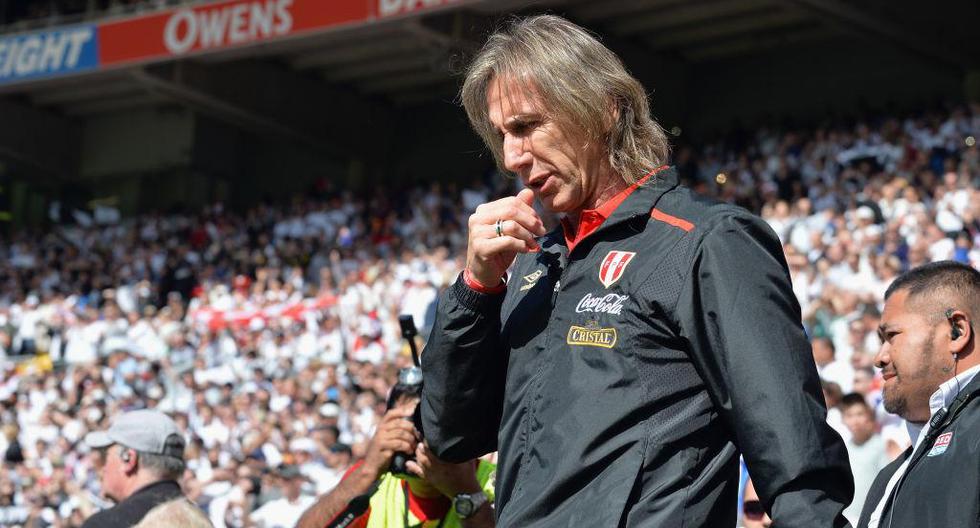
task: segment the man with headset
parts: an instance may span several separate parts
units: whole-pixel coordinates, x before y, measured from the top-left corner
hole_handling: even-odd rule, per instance
[[[980,465],[977,453],[980,433],[980,363],[973,323],[980,313],[980,271],[956,262],[942,261],[915,268],[896,279],[886,291],[886,302],[879,329],[882,345],[875,359],[884,376],[883,396],[885,409],[906,419],[913,446],[881,471],[871,486],[858,524],[859,528],[890,528],[927,526],[958,527],[975,527],[980,516]]]
[[[105,450],[105,460],[100,474],[103,494],[118,502],[115,506],[92,515],[84,524],[82,528],[128,528],[141,521],[148,512],[162,503],[184,498],[179,482],[186,466],[183,457],[185,439],[173,420],[161,412],[149,409],[128,412],[117,417],[107,430],[90,432],[84,439],[89,448]]]

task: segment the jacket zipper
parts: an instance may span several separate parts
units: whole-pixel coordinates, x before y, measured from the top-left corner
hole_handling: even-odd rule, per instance
[[[522,491],[523,478],[529,455],[530,445],[530,425],[534,415],[533,402],[540,392],[539,381],[544,372],[547,361],[542,360],[537,369],[530,379],[528,392],[525,396],[525,413],[523,427],[523,441],[521,462],[514,488],[514,495]],[[562,282],[569,270],[571,263],[570,258],[559,275],[552,293],[550,309],[554,312],[558,295],[561,289]],[[547,354],[550,350],[549,344],[551,333],[546,326],[545,341],[542,348]]]

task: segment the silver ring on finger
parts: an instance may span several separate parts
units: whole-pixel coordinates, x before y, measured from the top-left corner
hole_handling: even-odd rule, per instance
[[[499,237],[503,236],[502,220],[498,219],[495,224],[495,228],[496,236]]]

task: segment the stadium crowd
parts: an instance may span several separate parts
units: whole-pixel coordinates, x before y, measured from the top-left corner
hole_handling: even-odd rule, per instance
[[[103,453],[86,449],[80,439],[122,411],[151,406],[172,414],[189,437],[184,489],[205,510],[216,527],[291,527],[315,495],[329,490],[365,449],[399,368],[411,363],[396,316],[411,313],[425,338],[438,290],[450,284],[461,270],[466,218],[478,203],[515,192],[517,181],[495,177],[492,183],[473,181],[464,189],[437,185],[380,190],[361,198],[345,190],[323,189],[283,206],[264,204],[238,214],[216,203],[195,214],[145,215],[104,226],[89,222],[12,235],[0,247],[0,439],[0,526],[73,528],[103,506],[97,475]],[[873,478],[879,466],[906,447],[909,439],[900,423],[881,409],[878,375],[872,366],[882,294],[891,279],[910,266],[948,258],[980,266],[980,154],[973,138],[980,134],[980,105],[903,117],[871,118],[856,123],[795,130],[760,129],[698,147],[678,146],[673,157],[684,179],[701,191],[743,205],[762,215],[781,238],[830,409],[828,419],[848,442],[856,478]],[[862,421],[848,410],[863,399],[875,412]]]

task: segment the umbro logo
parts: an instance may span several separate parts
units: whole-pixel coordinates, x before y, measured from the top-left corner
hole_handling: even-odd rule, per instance
[[[525,291],[535,286],[538,280],[544,273],[542,270],[537,270],[529,274],[522,277],[523,283],[519,290],[520,291]]]

